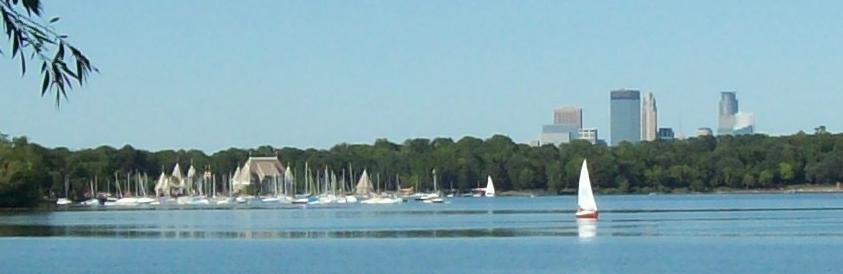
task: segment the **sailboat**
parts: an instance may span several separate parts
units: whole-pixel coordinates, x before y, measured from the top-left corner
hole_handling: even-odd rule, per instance
[[[598,210],[591,187],[591,183],[589,177],[586,160],[584,160],[582,166],[578,186],[577,209],[575,216],[579,219],[598,219]]]
[[[423,201],[425,203],[444,203],[445,201],[441,196],[441,194],[438,189],[437,179],[436,174],[436,169],[433,169],[432,174],[433,172],[433,177],[434,193],[428,194]]]
[[[99,205],[99,201],[96,196],[97,196],[94,187],[94,180],[91,180],[90,185],[90,192],[91,194],[89,199],[81,202],[82,205],[89,206]]]
[[[65,197],[63,198],[59,198],[56,202],[56,204],[61,206],[66,205],[70,205],[72,202],[68,197],[69,182],[67,177],[65,177],[65,183],[64,187]]]
[[[493,182],[491,176],[487,176],[487,184],[485,190],[485,194],[483,194],[487,197],[495,197],[495,190]]]

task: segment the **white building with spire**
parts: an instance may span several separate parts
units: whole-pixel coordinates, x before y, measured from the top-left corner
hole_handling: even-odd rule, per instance
[[[657,139],[657,132],[658,128],[657,119],[657,110],[656,101],[652,92],[648,92],[644,99],[642,104],[641,115],[641,141],[653,141]]]

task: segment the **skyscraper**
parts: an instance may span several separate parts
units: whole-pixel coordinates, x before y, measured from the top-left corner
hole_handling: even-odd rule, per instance
[[[558,145],[562,143],[569,143],[570,141],[578,138],[578,132],[582,127],[582,109],[577,107],[561,107],[553,111],[553,124],[547,125],[543,125],[541,134],[539,138],[539,144],[553,144]]]
[[[657,110],[656,101],[652,92],[648,92],[642,103],[641,116],[641,141],[654,141],[657,136]]]
[[[735,123],[735,115],[739,111],[738,102],[736,96],[736,92],[721,92],[721,99],[719,105],[718,129],[717,131],[718,135],[725,135],[732,134]]]
[[[717,133],[719,135],[735,135],[754,134],[754,115],[751,113],[746,113],[740,112],[738,102],[736,98],[736,92],[721,92],[721,98],[719,106],[718,128]]]
[[[641,138],[641,115],[640,92],[637,90],[627,90],[624,89],[611,91],[610,98],[611,102],[610,113],[611,123],[610,140],[612,145],[617,145],[624,141],[635,143],[639,142]]]
[[[562,107],[554,110],[553,123],[555,124],[559,124],[574,125],[577,129],[582,128],[582,109],[577,107]]]

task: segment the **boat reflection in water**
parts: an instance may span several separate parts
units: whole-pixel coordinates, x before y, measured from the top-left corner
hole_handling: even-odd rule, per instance
[[[597,233],[597,219],[577,219],[577,231],[579,239],[590,239],[595,237]]]

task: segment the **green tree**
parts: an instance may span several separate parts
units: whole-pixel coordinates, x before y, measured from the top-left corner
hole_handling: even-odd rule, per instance
[[[779,177],[781,178],[782,182],[786,184],[791,182],[794,179],[795,175],[793,166],[790,164],[785,162],[781,162],[778,166]]]
[[[765,170],[761,172],[760,172],[758,176],[758,184],[759,182],[761,187],[769,187],[774,182],[775,176],[774,172],[773,172],[769,170]]]
[[[57,32],[54,26],[59,20],[58,16],[48,19],[42,17],[43,6],[40,0],[0,0],[0,13],[6,37],[11,43],[10,50],[12,58],[18,58],[21,63],[21,71],[24,75],[27,70],[27,56],[39,63],[42,80],[40,91],[43,97],[51,89],[55,94],[55,100],[57,105],[61,102],[61,98],[67,96],[67,90],[71,89],[75,82],[81,86],[88,80],[90,72],[99,71],[82,52],[68,41],[68,36]]]

